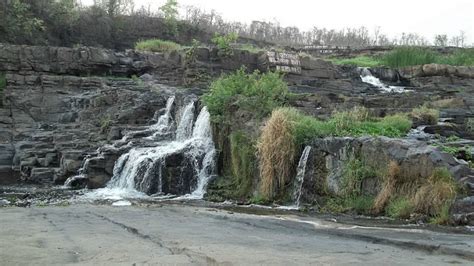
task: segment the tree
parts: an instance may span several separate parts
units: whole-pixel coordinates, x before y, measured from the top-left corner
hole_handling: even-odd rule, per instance
[[[178,8],[178,4],[177,0],[167,0],[167,2],[162,6],[158,9],[164,14],[165,23],[168,32],[171,36],[175,36],[178,32],[177,26]]]
[[[440,46],[444,47],[447,46],[448,42],[448,36],[445,34],[438,34],[440,35],[436,35],[435,38],[434,45],[436,46]]]
[[[4,8],[5,12],[2,15],[3,19],[2,19],[0,27],[2,31],[6,32],[5,36],[7,40],[14,41],[19,40],[24,42],[31,43],[34,41],[33,35],[44,30],[45,29],[43,20],[37,17],[32,13],[30,4],[24,2],[27,1],[13,0],[4,3]]]

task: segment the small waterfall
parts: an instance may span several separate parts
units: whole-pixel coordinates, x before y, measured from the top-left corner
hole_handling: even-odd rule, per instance
[[[362,82],[369,84],[370,84],[376,87],[384,93],[402,93],[407,92],[404,87],[394,86],[389,86],[383,83],[381,80],[374,76],[372,74],[368,68],[358,68]]]
[[[189,138],[191,135],[193,127],[194,113],[195,108],[194,106],[194,102],[191,102],[184,108],[182,116],[177,129],[176,132],[176,140],[182,141]]]
[[[191,102],[183,108],[179,119],[173,119],[172,110],[174,102],[174,96],[167,100],[166,110],[158,119],[157,123],[140,132],[141,138],[147,141],[145,147],[133,147],[128,152],[121,155],[114,165],[113,175],[106,188],[95,191],[96,196],[110,198],[121,198],[139,195],[166,194],[173,190],[172,194],[181,195],[188,193],[190,198],[203,198],[209,179],[215,171],[215,152],[210,121],[210,115],[206,107],[202,108],[194,124],[194,117],[195,103]],[[171,131],[173,133],[171,139],[157,137],[163,134],[167,134]],[[179,122],[176,127],[175,121]],[[137,135],[132,132],[130,135]]]
[[[297,208],[299,208],[300,204],[300,199],[301,197],[303,184],[306,171],[307,161],[309,157],[311,150],[311,146],[306,146],[301,155],[297,168],[297,174],[295,178],[293,194],[293,199]]]
[[[196,121],[194,129],[192,134],[192,138],[198,142],[194,143],[201,146],[200,148],[192,150],[192,156],[196,157],[199,155],[195,153],[197,152],[203,151],[204,155],[201,166],[199,168],[196,164],[198,171],[198,181],[196,190],[191,194],[191,197],[196,198],[201,198],[204,196],[206,187],[211,176],[215,171],[215,162],[214,160],[216,151],[212,138],[212,132],[210,124],[210,114],[207,109],[207,107],[204,107],[198,117]]]

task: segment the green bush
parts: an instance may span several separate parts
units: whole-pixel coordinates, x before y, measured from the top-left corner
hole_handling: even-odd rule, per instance
[[[215,33],[214,37],[211,40],[217,47],[219,50],[219,55],[222,56],[228,56],[232,55],[233,51],[231,45],[232,44],[236,42],[239,36],[235,33],[230,33],[226,35],[220,35],[219,33]]]
[[[242,68],[231,74],[223,76],[211,84],[210,91],[204,94],[202,98],[210,113],[214,122],[232,123],[227,119],[238,109],[251,112],[257,117],[262,118],[270,114],[273,109],[282,105],[287,101],[285,96],[289,93],[287,85],[283,80],[281,74],[270,72],[263,74],[257,71],[250,74],[246,73],[244,68]]]
[[[177,50],[178,50],[182,47],[180,45],[171,41],[167,41],[158,39],[149,39],[151,40],[147,40],[141,41],[136,43],[135,48],[135,50],[141,51],[156,52],[169,52]]]
[[[407,199],[403,197],[400,197],[395,199],[391,200],[387,206],[385,211],[387,215],[393,218],[396,218],[405,219],[409,218],[411,213],[413,212],[414,208],[413,204]]]

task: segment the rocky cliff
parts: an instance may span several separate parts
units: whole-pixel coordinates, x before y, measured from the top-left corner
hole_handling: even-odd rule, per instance
[[[6,73],[7,85],[3,92],[2,103],[0,110],[0,182],[18,178],[41,183],[61,183],[79,169],[85,156],[95,152],[98,147],[122,137],[126,133],[153,122],[156,113],[163,108],[170,94],[178,94],[177,105],[189,94],[200,95],[213,78],[244,66],[249,70],[278,70],[284,73],[291,90],[298,95],[291,104],[307,113],[326,118],[333,110],[350,108],[357,105],[366,106],[379,115],[409,110],[426,102],[436,102],[445,103],[449,100],[456,104],[446,104],[441,108],[444,121],[449,122],[450,132],[467,135],[467,119],[474,117],[472,108],[474,89],[471,68],[443,68],[431,66],[403,70],[373,69],[371,73],[388,83],[406,86],[411,93],[382,93],[375,87],[361,81],[359,71],[354,68],[337,67],[325,61],[305,56],[275,52],[252,53],[248,51],[238,50],[225,57],[220,57],[215,49],[199,48],[192,50],[192,56],[187,52],[156,53],[118,52],[110,50],[88,47],[72,48],[0,45],[0,72]],[[110,178],[114,159],[96,166]],[[434,129],[435,133],[448,134],[443,127]],[[169,86],[187,87],[196,89],[177,89]]]

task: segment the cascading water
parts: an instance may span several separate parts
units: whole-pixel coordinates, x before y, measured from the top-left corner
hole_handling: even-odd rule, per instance
[[[293,199],[297,208],[299,208],[302,191],[303,184],[306,171],[307,161],[309,157],[311,150],[311,146],[306,146],[300,158],[297,168],[297,174],[295,178],[293,195]]]
[[[372,74],[368,68],[359,68],[360,76],[362,82],[370,84],[376,87],[382,91],[380,92],[389,93],[403,93],[408,91],[403,87],[397,86],[389,86],[383,83],[381,80],[374,76]]]
[[[122,154],[115,163],[113,175],[106,188],[94,191],[94,197],[117,199],[132,197],[141,197],[154,194],[158,195],[170,193],[177,195],[188,194],[188,198],[201,199],[205,193],[207,184],[215,169],[215,150],[210,123],[210,115],[206,107],[202,109],[194,124],[194,117],[195,103],[191,102],[182,109],[177,127],[172,114],[174,96],[168,100],[165,112],[159,117],[157,123],[139,132],[147,134],[141,138],[146,141],[146,147],[133,147],[126,153]],[[173,135],[171,139],[160,137],[164,135],[168,135],[171,131]],[[120,141],[128,141],[125,137]],[[132,131],[130,135],[137,135]]]

